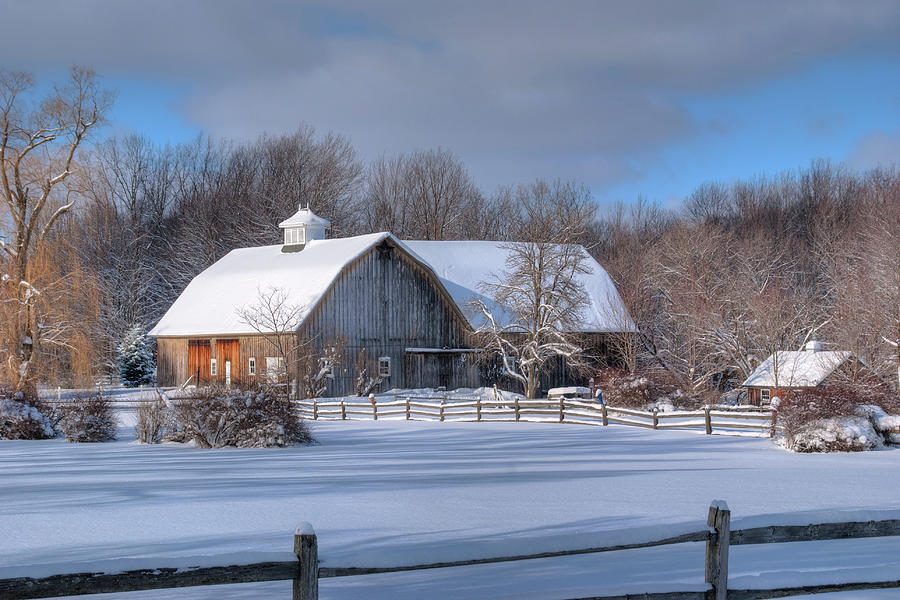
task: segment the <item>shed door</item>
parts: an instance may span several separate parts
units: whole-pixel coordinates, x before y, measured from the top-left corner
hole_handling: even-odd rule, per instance
[[[228,383],[241,380],[240,365],[240,361],[239,340],[235,339],[216,340],[216,354],[217,364],[220,366],[218,379],[224,382],[226,381],[226,363],[230,361],[230,369],[228,373]]]
[[[189,340],[188,345],[188,376],[195,376],[193,383],[208,383],[210,380],[210,371],[211,349],[209,340]]]

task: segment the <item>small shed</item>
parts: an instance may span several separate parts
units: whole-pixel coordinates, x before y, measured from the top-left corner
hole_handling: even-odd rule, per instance
[[[824,385],[841,373],[848,374],[860,366],[859,360],[849,351],[826,351],[817,340],[811,340],[799,351],[778,351],[771,355],[752,372],[742,385],[748,392],[748,403],[756,405],[767,405],[776,396],[783,397],[794,390],[813,388]]]

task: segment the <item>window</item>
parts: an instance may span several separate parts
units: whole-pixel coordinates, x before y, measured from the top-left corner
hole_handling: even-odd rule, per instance
[[[378,363],[378,372],[380,377],[385,378],[390,377],[391,373],[391,357],[380,357]]]
[[[248,368],[248,372],[250,376],[255,376],[256,374],[256,361],[255,357],[250,357],[249,360]]]
[[[769,403],[771,402],[771,393],[769,389],[765,389],[761,390],[761,398],[762,402]]]
[[[217,362],[215,358],[212,358],[210,362],[210,373],[213,377],[217,375]]]
[[[305,243],[305,230],[302,228],[285,228],[285,244],[287,245],[300,244]]]

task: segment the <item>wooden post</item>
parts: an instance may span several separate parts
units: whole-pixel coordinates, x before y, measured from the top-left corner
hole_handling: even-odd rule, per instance
[[[564,422],[564,399],[561,397],[559,401],[559,422],[562,423]]]
[[[476,420],[480,422],[482,413],[481,400],[480,396],[476,398]]]
[[[608,417],[607,406],[605,403],[601,405],[602,423],[603,426],[608,426]]]
[[[313,399],[313,416],[314,420],[318,420],[318,404],[316,399]]]
[[[712,428],[711,415],[710,413],[711,409],[709,405],[704,406],[705,420],[705,431],[708,436],[712,433]]]
[[[659,420],[658,415],[658,408],[654,408],[652,412],[653,414],[653,429],[657,429],[658,427]]]
[[[777,409],[773,409],[771,413],[770,420],[771,418],[770,437],[774,438],[776,434],[777,416]]]
[[[444,407],[445,397],[442,397],[440,401],[440,421],[443,422],[445,417],[444,412]]]
[[[706,552],[706,580],[712,587],[712,600],[727,600],[728,559],[730,539],[730,511],[725,501],[713,501],[709,509],[708,518],[708,525],[714,530],[707,541]]]
[[[408,395],[406,398],[406,403],[405,407],[406,411],[406,418],[407,422],[411,418],[410,413],[410,398]]]
[[[294,552],[299,561],[297,571],[293,581],[293,600],[318,600],[318,558],[317,537],[311,524],[304,522],[297,527],[294,537]]]
[[[520,406],[518,397],[516,397],[514,401],[515,417],[515,421],[520,421]]]
[[[377,403],[373,400],[372,404],[373,410],[373,420],[378,420],[377,411]]]
[[[341,402],[341,416],[342,420],[346,420],[346,408],[345,401],[342,397]]]

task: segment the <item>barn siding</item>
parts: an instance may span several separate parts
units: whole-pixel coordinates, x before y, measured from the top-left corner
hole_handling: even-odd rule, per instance
[[[391,358],[391,376],[382,383],[382,388],[431,386],[440,373],[449,388],[471,385],[479,379],[477,365],[469,358],[464,365],[457,355],[432,355],[441,357],[427,362],[404,352],[407,347],[452,348],[467,348],[469,343],[466,325],[452,301],[433,280],[433,275],[391,244],[383,244],[371,250],[346,269],[307,320],[301,333],[321,346],[340,337],[344,338],[346,359],[329,384],[328,395],[353,394],[356,378],[353,365],[360,350],[366,349],[372,370],[377,369],[377,358],[384,356]]]

